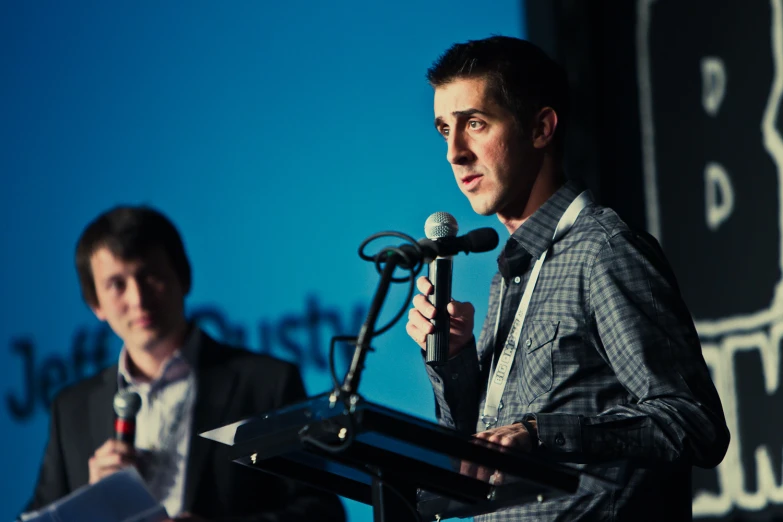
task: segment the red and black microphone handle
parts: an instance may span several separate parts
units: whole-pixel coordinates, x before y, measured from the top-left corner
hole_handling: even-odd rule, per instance
[[[135,441],[135,429],[136,427],[135,418],[126,418],[116,417],[114,425],[114,431],[115,439],[133,446]]]

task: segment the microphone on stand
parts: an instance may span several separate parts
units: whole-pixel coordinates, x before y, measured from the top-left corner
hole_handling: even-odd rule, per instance
[[[453,261],[451,255],[439,256],[429,262],[428,277],[433,287],[433,292],[429,297],[429,301],[434,305],[436,310],[434,318],[430,320],[434,327],[434,331],[427,336],[426,353],[425,362],[431,366],[444,366],[448,361],[449,345],[450,318],[446,308],[451,299],[451,290]],[[428,239],[437,243],[445,238],[456,238],[458,227],[457,221],[451,214],[444,212],[437,212],[428,217],[425,223],[425,234]]]
[[[113,406],[116,416],[114,427],[114,439],[126,443],[133,447],[135,443],[136,417],[141,407],[141,397],[135,392],[125,389],[117,392],[114,397]]]

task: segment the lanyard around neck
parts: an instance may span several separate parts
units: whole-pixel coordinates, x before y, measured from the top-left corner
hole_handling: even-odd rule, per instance
[[[506,341],[500,355],[492,377],[489,381],[484,409],[481,418],[486,430],[494,427],[497,423],[501,400],[508,378],[518,345],[525,318],[540,271],[550,249],[551,245],[537,259],[527,284]],[[573,225],[581,211],[592,201],[589,191],[582,191],[571,203],[560,219],[554,232],[552,244],[562,238]],[[496,319],[493,339],[496,339],[500,320],[503,296],[505,289],[505,280],[501,278],[500,296]],[[493,350],[493,367],[495,356]]]

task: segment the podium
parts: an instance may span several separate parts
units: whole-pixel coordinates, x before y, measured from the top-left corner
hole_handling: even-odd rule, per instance
[[[468,517],[527,502],[536,502],[577,491],[580,476],[577,470],[464,435],[430,422],[365,401],[358,395],[347,396],[333,392],[203,433],[202,437],[230,446],[231,458],[245,466],[302,482],[372,506],[375,521],[396,522]]]
[[[494,229],[481,229],[451,242],[440,243],[427,240],[423,244],[406,235],[394,232],[375,234],[366,239],[359,248],[360,258],[374,262],[381,277],[364,322],[356,338],[339,336],[332,339],[330,362],[335,390],[302,402],[203,433],[202,437],[231,446],[230,453],[235,462],[263,471],[302,482],[372,506],[375,522],[399,522],[469,517],[528,502],[539,502],[555,496],[574,493],[579,485],[581,472],[528,454],[523,454],[363,400],[357,391],[371,340],[389,329],[404,313],[405,305],[385,328],[376,329],[375,324],[391,283],[410,282],[407,304],[413,295],[415,277],[425,263],[439,256],[488,251],[497,246],[498,236]],[[356,349],[342,385],[338,384],[333,362],[334,341],[355,341]],[[385,236],[401,237],[409,241],[408,245],[384,248],[373,257],[363,253],[369,242]],[[394,273],[397,266],[410,271],[408,278],[394,279]]]

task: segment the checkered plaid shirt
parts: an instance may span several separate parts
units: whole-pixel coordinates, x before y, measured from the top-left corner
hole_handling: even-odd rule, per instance
[[[713,467],[723,459],[729,439],[721,404],[701,352],[699,339],[670,268],[655,239],[633,231],[610,209],[591,203],[581,213],[569,232],[554,245],[551,240],[558,221],[580,189],[569,181],[513,233],[499,261],[500,271],[492,280],[488,313],[480,338],[438,370],[427,367],[436,397],[438,422],[468,434],[484,429],[478,418],[483,409],[493,352],[497,343],[503,344],[536,258],[551,247],[535,288],[499,412],[499,426],[533,417],[538,421],[539,455],[563,462],[619,483],[619,489],[605,488],[599,480],[583,479],[576,494],[528,504],[477,517],[476,521],[623,520],[689,520],[691,516],[691,466]],[[498,343],[493,338],[498,307],[501,311]],[[500,279],[505,276],[507,291],[500,296]]]

